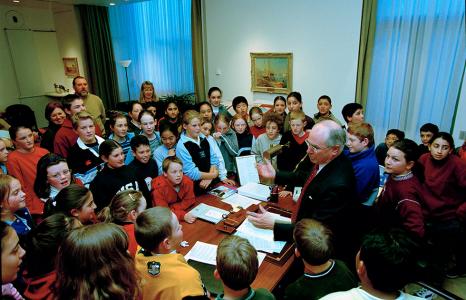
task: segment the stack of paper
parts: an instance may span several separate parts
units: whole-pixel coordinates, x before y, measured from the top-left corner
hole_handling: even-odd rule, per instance
[[[264,229],[255,227],[250,221],[246,218],[244,222],[237,228],[237,232],[235,234],[242,237],[247,239],[257,250],[264,251],[270,253],[280,253],[287,242],[281,241],[274,241],[273,230],[269,229]]]
[[[197,241],[190,251],[185,255],[185,260],[193,260],[212,265],[216,265],[216,259],[217,245],[210,244],[199,241]],[[266,255],[265,253],[258,252],[259,265],[262,263]]]
[[[249,197],[263,201],[267,201],[270,196],[270,187],[259,183],[250,182],[242,186],[237,189],[238,193],[239,194],[244,196]]]
[[[259,202],[261,201],[247,197],[237,194],[235,194],[223,200],[223,202],[230,204],[233,207],[240,207],[244,209],[245,209],[252,205],[261,203]]]

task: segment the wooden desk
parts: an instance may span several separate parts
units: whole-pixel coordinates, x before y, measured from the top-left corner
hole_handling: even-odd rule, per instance
[[[200,241],[212,244],[218,245],[222,239],[226,236],[226,234],[215,229],[214,224],[201,220],[196,220],[192,225],[185,222],[181,223],[183,227],[184,236],[184,240],[188,241],[190,247],[183,248],[181,247],[178,249],[181,254],[185,255],[194,245],[196,241]],[[258,271],[258,275],[252,285],[253,288],[257,288],[261,287],[269,290],[273,290],[289,268],[294,260],[294,254],[281,266],[279,266],[264,260],[260,266]],[[230,205],[221,201],[217,197],[210,195],[203,195],[197,199],[196,205],[200,203],[203,203],[221,208],[227,210],[231,209]],[[280,207],[293,211],[295,208],[295,204],[290,197],[278,200]]]

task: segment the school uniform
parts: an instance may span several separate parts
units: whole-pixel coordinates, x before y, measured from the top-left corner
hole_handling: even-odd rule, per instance
[[[141,290],[143,299],[148,299],[159,300],[166,299],[182,299],[189,296],[203,296],[205,293],[199,272],[189,265],[181,254],[176,253],[153,255],[149,252],[142,249],[138,251],[135,260],[135,266],[141,277]]]
[[[237,157],[239,148],[237,139],[236,134],[230,127],[227,132],[221,135],[219,139],[216,139],[217,145],[218,145],[224,161],[227,172],[236,173],[235,157]]]
[[[221,151],[214,138],[210,135],[206,137],[210,145],[214,155],[216,156],[218,161],[218,165],[216,165],[219,173],[219,180],[223,180],[227,178],[227,172],[224,160]]]
[[[193,181],[184,174],[180,185],[176,189],[170,181],[163,175],[162,175],[152,179],[152,203],[154,207],[156,206],[169,207],[181,222],[184,217],[189,207],[190,207],[195,203],[194,186]]]
[[[215,118],[218,114],[223,114],[227,116],[230,120],[232,117],[233,116],[229,113],[227,108],[222,104],[221,104],[217,107],[216,107],[212,105],[212,112]]]
[[[266,130],[265,126],[261,127],[258,127],[254,125],[250,127],[250,132],[256,139],[262,134],[266,132]]]
[[[305,115],[305,120],[306,124],[304,128],[304,131],[312,129],[316,122],[312,118],[307,115]],[[283,131],[286,132],[291,131],[290,118],[290,114],[287,114],[284,121],[283,127]],[[339,122],[339,121],[337,123],[341,124]]]
[[[284,299],[319,299],[324,296],[331,293],[341,291],[345,291],[352,288],[357,287],[358,282],[354,275],[342,261],[334,260],[329,268],[326,270],[317,274],[305,273],[299,278],[288,286],[285,291]]]
[[[198,194],[203,190],[199,186],[201,179],[201,172],[208,173],[212,165],[218,165],[218,158],[213,154],[214,152],[210,144],[204,136],[205,135],[200,134],[197,140],[192,139],[184,133],[181,136],[176,148],[176,153],[183,163],[183,171],[188,177],[194,181],[195,185],[195,193]],[[213,179],[211,185],[213,185],[217,180]]]
[[[314,124],[316,124],[322,121],[327,120],[331,120],[335,122],[341,126],[343,127],[342,123],[334,116],[332,112],[331,113],[330,111],[328,116],[322,116],[319,112],[313,115],[315,116],[312,118],[314,122]]]
[[[275,297],[271,292],[266,289],[262,288],[256,289],[252,289],[250,286],[247,294],[243,297],[237,299],[244,300],[273,300],[276,298]],[[219,300],[223,300],[224,298],[224,294],[220,294],[214,299]]]
[[[379,167],[376,156],[375,157],[374,145],[373,145],[367,149],[357,153],[351,153],[348,149],[344,150],[344,155],[348,157],[351,161],[354,171],[356,178],[356,194],[358,199],[360,203],[370,206],[374,203],[367,202],[370,196],[374,190],[378,188],[380,180],[380,176]]]
[[[162,144],[157,148],[153,154],[153,157],[157,165],[158,169],[158,174],[160,174],[160,176],[163,172],[162,166],[164,158],[168,157],[168,153],[170,149],[169,149],[164,145]],[[176,144],[173,146],[176,147]]]
[[[49,151],[40,147],[34,147],[33,151],[26,153],[16,150],[8,154],[8,159],[6,164],[9,174],[19,180],[21,187],[26,195],[26,205],[33,215],[39,215],[43,213],[44,209],[44,202],[38,197],[34,191],[34,181],[36,180],[37,170],[37,164],[42,156],[46,155]]]
[[[141,134],[142,130],[141,130],[140,126],[138,126],[131,121],[131,118],[129,118],[128,121],[128,132],[131,132],[135,134],[133,135],[137,135]]]
[[[26,205],[32,214],[43,214],[44,202],[38,197],[34,191],[34,184],[37,172],[37,165],[41,157],[49,153],[49,151],[43,148],[35,146],[32,152],[26,153],[21,152],[18,150],[9,153],[6,164],[9,174],[18,179],[21,184],[21,186],[26,195],[25,197]]]
[[[304,132],[303,136],[299,137],[300,136],[295,135],[290,131],[283,134],[279,144],[284,145],[290,142],[289,147],[284,147],[281,153],[277,155],[277,164],[278,170],[285,171],[293,171],[299,163],[307,153],[308,146],[305,141],[309,135],[308,132]]]
[[[143,180],[146,184],[149,191],[151,190],[151,183],[153,178],[157,177],[160,173],[158,172],[159,168],[157,163],[156,162],[153,158],[150,158],[148,162],[149,163],[141,163],[139,160],[135,159],[127,166],[132,169],[133,169],[134,173],[138,176],[139,179]]]
[[[92,145],[86,145],[79,137],[75,145],[72,146],[70,150],[69,157],[67,158],[68,164],[74,175],[77,179],[81,180],[86,187],[90,184],[90,183],[95,177],[98,171],[103,168],[103,162],[100,157],[98,152],[98,148],[100,144],[105,140],[99,136],[95,136],[97,142]]]
[[[240,133],[242,134],[236,133],[237,141],[239,149],[238,152],[238,156],[243,156],[252,154],[251,153],[252,147],[255,140],[254,136],[248,132],[244,131],[246,132]]]
[[[257,162],[262,163],[263,161],[263,153],[267,150],[274,146],[279,145],[282,136],[279,134],[272,140],[268,137],[266,133],[259,135],[252,147],[251,153],[257,155]],[[277,169],[277,158],[276,156],[271,159],[272,166],[276,169]]]
[[[130,143],[131,139],[135,136],[133,132],[128,132],[123,141],[116,141],[119,143],[123,150],[123,152],[125,156],[125,164],[127,165],[133,160]],[[114,139],[114,135],[112,132],[109,137],[110,140]]]
[[[149,195],[147,186],[144,180],[140,179],[134,171],[133,169],[125,165],[119,168],[115,169],[110,168],[106,165],[100,172],[98,172],[94,179],[90,184],[89,190],[90,189],[94,197],[94,201],[97,207],[97,211],[99,211],[110,204],[111,200],[118,192],[130,189],[142,192],[147,200]]]
[[[411,172],[405,175],[393,176],[389,177],[376,203],[377,214],[376,219],[380,224],[386,227],[400,227],[417,236],[423,238],[425,231],[421,204],[422,202],[422,195],[421,186],[417,178]]]

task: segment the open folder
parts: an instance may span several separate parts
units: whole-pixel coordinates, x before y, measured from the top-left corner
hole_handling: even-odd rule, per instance
[[[258,172],[256,166],[256,162],[255,155],[249,155],[245,156],[236,157],[236,163],[239,180],[241,187],[237,188],[238,194],[249,197],[263,201],[267,201],[270,196],[270,189],[268,186],[261,184]]]

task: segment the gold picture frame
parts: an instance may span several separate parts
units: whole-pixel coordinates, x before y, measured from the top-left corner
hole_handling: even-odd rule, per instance
[[[257,92],[288,94],[292,91],[292,53],[250,53],[251,61],[251,90]]]
[[[79,76],[79,69],[77,57],[67,57],[63,58],[63,59],[65,75],[69,77],[74,77]]]

